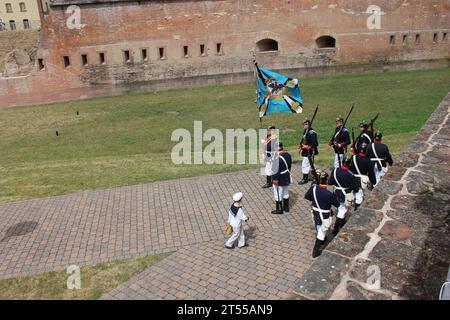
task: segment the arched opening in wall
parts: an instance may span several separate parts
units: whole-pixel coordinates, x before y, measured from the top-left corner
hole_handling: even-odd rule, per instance
[[[265,52],[278,51],[278,42],[272,39],[262,39],[256,43],[257,50],[260,52]]]
[[[336,48],[336,39],[330,36],[322,36],[316,39],[316,44],[317,48],[322,49]]]

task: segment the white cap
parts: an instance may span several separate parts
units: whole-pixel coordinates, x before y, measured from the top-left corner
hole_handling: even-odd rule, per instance
[[[240,192],[233,195],[233,201],[238,202],[242,199],[243,195],[243,194],[244,193]]]

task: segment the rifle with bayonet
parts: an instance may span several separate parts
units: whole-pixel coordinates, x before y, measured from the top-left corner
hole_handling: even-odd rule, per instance
[[[352,128],[352,142],[351,149],[353,153],[356,153],[356,148],[355,150],[356,142],[354,130],[353,126]]]
[[[369,126],[370,126],[372,134],[374,135],[375,134],[374,129],[374,124],[377,119],[378,119],[379,115],[379,113],[377,113],[373,119],[371,121]]]
[[[311,172],[315,180],[316,185],[319,185],[320,183],[319,179],[314,163],[314,161],[313,161],[311,156],[308,156],[308,160],[310,164],[311,170]]]

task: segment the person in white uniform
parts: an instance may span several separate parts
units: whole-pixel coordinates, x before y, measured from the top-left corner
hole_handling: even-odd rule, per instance
[[[248,217],[246,216],[241,203],[244,194],[240,192],[233,195],[233,203],[230,208],[228,212],[228,223],[233,227],[233,232],[229,239],[225,242],[225,247],[229,249],[233,249],[236,241],[238,242],[238,247],[241,248],[246,246],[245,237],[244,231],[242,223],[244,221],[248,221]]]

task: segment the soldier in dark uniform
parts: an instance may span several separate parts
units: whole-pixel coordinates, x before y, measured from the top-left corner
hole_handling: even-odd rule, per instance
[[[374,141],[373,134],[369,129],[369,125],[365,122],[367,121],[362,121],[359,125],[360,130],[360,134],[356,140],[356,150],[352,150],[355,154],[359,154],[361,151],[361,147],[364,142],[366,145],[370,145]]]
[[[347,151],[347,146],[351,144],[350,137],[348,130],[344,126],[344,119],[340,117],[336,119],[336,124],[335,133],[332,138],[329,142],[329,146],[333,146],[335,153],[334,168],[339,168],[340,164],[342,164],[343,158],[344,160],[344,155]]]
[[[325,243],[326,233],[332,223],[331,208],[332,206],[339,207],[340,203],[335,193],[327,190],[328,174],[318,170],[317,174],[319,181],[319,185],[312,185],[305,195],[305,199],[306,199],[312,202],[312,213],[317,232],[315,244],[313,249],[312,256],[314,258],[318,257],[321,253],[321,246]]]
[[[276,209],[271,214],[281,214],[289,212],[289,194],[288,187],[292,182],[291,173],[290,173],[292,162],[291,156],[288,152],[284,151],[283,145],[280,141],[279,146],[279,151],[277,156],[273,161],[277,161],[276,171],[272,177],[274,194],[275,199],[276,203]]]
[[[264,188],[268,188],[272,187],[272,184],[271,177],[273,174],[272,168],[273,162],[273,157],[276,152],[276,150],[272,151],[272,149],[275,145],[275,150],[278,145],[278,138],[275,131],[276,130],[275,126],[270,126],[268,129],[267,137],[266,138],[263,142],[265,151],[264,152],[265,167],[266,183],[263,187]]]
[[[314,156],[318,154],[318,143],[317,134],[311,126],[310,128],[311,122],[309,119],[305,119],[303,123],[304,124],[303,133],[298,149],[303,159],[302,161],[301,168],[303,175],[303,179],[297,184],[302,185],[308,183],[308,179],[311,169],[309,157],[313,162]]]
[[[349,207],[353,205],[355,199],[355,195],[359,190],[359,184],[356,178],[349,170],[351,163],[351,158],[346,157],[343,161],[341,167],[333,170],[328,183],[329,185],[333,185],[335,187],[336,191],[335,191],[340,203],[338,210],[337,217],[334,228],[333,233],[336,236],[340,229],[344,224],[345,222],[345,215],[347,211],[347,207]]]
[[[378,131],[375,134],[375,142],[368,146],[368,157],[371,161],[375,163],[375,167],[376,183],[377,184],[387,171],[387,164],[392,167],[393,163],[393,160],[389,151],[388,146],[382,143],[382,132]]]
[[[374,169],[374,164],[367,156],[367,151],[368,145],[364,141],[361,145],[359,154],[354,155],[351,162],[350,171],[354,174],[358,181],[360,187],[358,192],[355,196],[355,209],[356,211],[363,201],[364,195],[364,190],[371,190],[376,183],[376,179]]]

